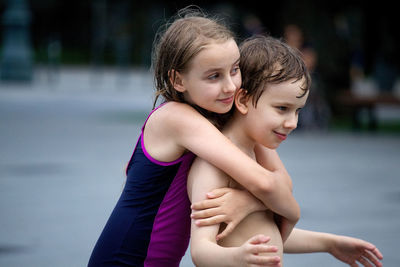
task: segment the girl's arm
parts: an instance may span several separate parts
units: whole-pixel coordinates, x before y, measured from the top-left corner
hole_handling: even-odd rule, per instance
[[[295,228],[287,240],[284,244],[284,253],[302,253],[323,252],[327,252],[331,254],[339,260],[352,266],[358,266],[357,262],[365,266],[375,266],[379,267],[383,265],[380,261],[383,257],[380,251],[371,243],[355,238],[324,233],[308,231]]]
[[[205,226],[224,222],[228,225],[223,231],[217,235],[217,239],[221,239],[227,236],[240,222],[244,218],[249,214],[255,211],[259,211],[269,209],[265,205],[246,191],[229,188],[219,188],[207,193],[207,199],[203,201],[197,202],[192,205],[193,212],[191,217],[195,219],[198,226]],[[292,192],[292,182],[290,177],[276,151],[257,145],[255,151],[258,163],[268,170],[281,174],[279,178]],[[284,240],[286,240],[289,235],[291,230],[295,225],[289,223],[291,222],[281,217],[279,219],[280,223],[279,225]]]
[[[277,247],[265,244],[269,241],[269,237],[259,235],[251,238],[239,247],[222,247],[217,244],[215,237],[219,230],[219,224],[203,227],[199,227],[192,222],[191,233],[191,253],[192,259],[196,266],[244,266],[257,265],[279,266],[280,260],[279,256],[267,255],[258,255],[261,253],[266,253],[277,252]],[[188,179],[188,192],[189,198],[193,201],[198,201],[204,199],[205,195],[209,190],[223,186],[227,186],[227,177],[221,171],[202,159],[198,158],[193,164],[190,171]]]
[[[165,125],[168,125],[169,135],[176,140],[176,143],[189,150],[223,171],[233,178],[255,196],[259,199],[270,209],[274,212],[284,217],[295,225],[300,216],[300,209],[280,171],[273,172],[266,169],[257,163],[238,148],[215,127],[206,119],[191,107],[185,104],[177,103],[172,103],[175,105],[170,105],[170,115],[165,118]]]

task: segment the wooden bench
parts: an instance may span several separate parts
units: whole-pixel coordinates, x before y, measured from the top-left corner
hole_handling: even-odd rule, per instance
[[[351,109],[353,128],[357,130],[361,128],[362,124],[360,114],[364,110],[366,110],[368,115],[368,130],[376,130],[378,127],[378,123],[377,118],[375,112],[377,105],[400,105],[400,97],[395,96],[393,93],[379,93],[374,95],[368,96],[362,96],[356,95],[349,90],[345,90],[338,94],[337,102],[341,107],[345,107]]]

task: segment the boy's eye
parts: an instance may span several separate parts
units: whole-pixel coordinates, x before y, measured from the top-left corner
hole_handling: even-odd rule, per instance
[[[208,79],[213,80],[217,79],[219,77],[218,73],[214,73],[216,74],[213,74],[209,76],[208,75]]]
[[[286,111],[287,109],[287,107],[283,106],[277,106],[276,108],[280,110],[281,111]]]

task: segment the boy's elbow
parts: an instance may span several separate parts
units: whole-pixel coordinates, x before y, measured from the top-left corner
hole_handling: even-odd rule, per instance
[[[190,250],[191,256],[192,261],[195,266],[202,266],[201,255],[201,250],[197,248],[191,244]]]

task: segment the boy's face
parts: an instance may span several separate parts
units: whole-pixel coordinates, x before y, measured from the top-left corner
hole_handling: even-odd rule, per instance
[[[188,67],[188,70],[180,74],[181,85],[178,89],[184,94],[185,100],[191,103],[213,112],[222,114],[228,112],[232,107],[236,90],[240,88],[241,84],[241,75],[239,67],[239,61],[240,55],[238,47],[235,41],[232,39],[222,43],[211,43],[205,46],[203,50],[192,59]]]
[[[309,93],[300,98],[297,97],[305,93],[301,88],[303,81],[303,79],[293,83],[293,80],[282,83],[269,85],[264,91],[258,101],[256,107],[253,106],[251,97],[248,102],[248,112],[245,119],[246,121],[247,132],[255,142],[263,145],[271,149],[277,148],[297,126],[299,111],[304,107]]]

